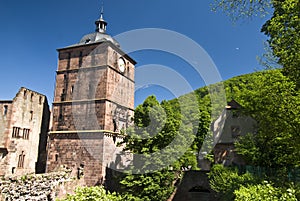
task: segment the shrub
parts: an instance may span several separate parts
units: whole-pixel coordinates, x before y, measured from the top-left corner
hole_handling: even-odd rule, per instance
[[[230,201],[234,200],[235,194],[234,196],[234,191],[238,189],[243,185],[248,184],[253,184],[257,183],[257,179],[252,175],[250,173],[246,173],[241,175],[238,174],[238,170],[234,168],[226,168],[222,165],[214,165],[209,174],[210,185],[213,190],[218,193],[218,195],[223,199],[221,200]]]
[[[255,185],[242,186],[237,190],[234,192],[235,196],[236,196],[235,201],[241,201],[239,200],[248,201],[258,201],[262,200],[267,201],[297,201],[296,194],[296,192],[294,188],[282,189],[275,187],[271,184],[266,181],[264,183]]]
[[[123,200],[122,198],[114,193],[111,193],[107,191],[102,187],[98,186],[94,187],[80,187],[75,190],[75,194],[73,195],[68,194],[66,199],[58,200],[57,201],[100,201],[119,201]]]

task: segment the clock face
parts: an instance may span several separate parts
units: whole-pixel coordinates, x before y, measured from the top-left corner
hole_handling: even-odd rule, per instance
[[[119,70],[123,73],[125,70],[125,61],[121,56],[118,60],[118,66]]]

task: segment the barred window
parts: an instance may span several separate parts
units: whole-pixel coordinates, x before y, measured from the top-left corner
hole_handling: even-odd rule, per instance
[[[13,127],[12,136],[14,138],[19,138],[19,136],[21,128],[17,127]]]
[[[25,155],[23,150],[22,152],[19,156],[18,163],[18,168],[23,168],[24,167],[24,163]]]
[[[30,129],[25,129],[24,127],[23,132],[23,139],[29,139],[29,137]]]

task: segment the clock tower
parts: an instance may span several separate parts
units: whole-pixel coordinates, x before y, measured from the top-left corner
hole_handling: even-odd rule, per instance
[[[76,44],[58,49],[58,68],[56,74],[56,83],[54,99],[52,110],[52,126],[49,136],[47,167],[47,172],[55,171],[62,167],[70,168],[75,175],[83,180],[85,184],[89,186],[104,183],[107,168],[125,165],[119,160],[116,162],[117,155],[122,151],[122,147],[117,146],[118,142],[122,141],[123,135],[126,129],[132,122],[134,107],[134,66],[136,62],[122,51],[118,42],[106,33],[107,23],[103,18],[103,9],[100,16],[96,23],[96,31],[86,35]]]

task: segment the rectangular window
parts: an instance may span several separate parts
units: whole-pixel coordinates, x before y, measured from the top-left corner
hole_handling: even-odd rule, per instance
[[[17,137],[17,127],[13,127],[12,137],[15,138]]]
[[[23,150],[22,152],[19,156],[18,161],[18,168],[23,168],[24,166],[24,161],[25,157],[24,152]]]
[[[33,111],[30,111],[30,121],[34,120],[33,119]]]
[[[62,122],[63,120],[63,108],[64,107],[60,106],[59,111],[58,121]]]
[[[65,84],[68,82],[68,77],[66,72],[64,75],[64,80],[63,80]]]
[[[4,105],[4,108],[3,115],[6,116],[8,111],[8,105]]]
[[[24,127],[23,132],[23,139],[29,139],[29,135],[30,129],[25,129]]]
[[[66,95],[67,94],[63,93],[61,95],[61,101],[65,101],[66,97],[65,99]]]
[[[70,68],[70,64],[71,60],[70,62],[71,58],[71,53],[69,51],[68,56],[67,68],[66,66],[67,70]]]
[[[19,136],[21,128],[17,127],[13,127],[12,136],[14,138],[19,138]]]
[[[66,90],[64,89],[62,89],[61,97],[61,101],[65,101],[66,99]],[[65,85],[66,85],[66,84],[65,83]]]
[[[83,54],[81,50],[80,52],[79,59],[79,68],[82,67],[82,58]]]
[[[73,86],[72,84],[70,93],[73,94],[74,88],[74,84]]]

